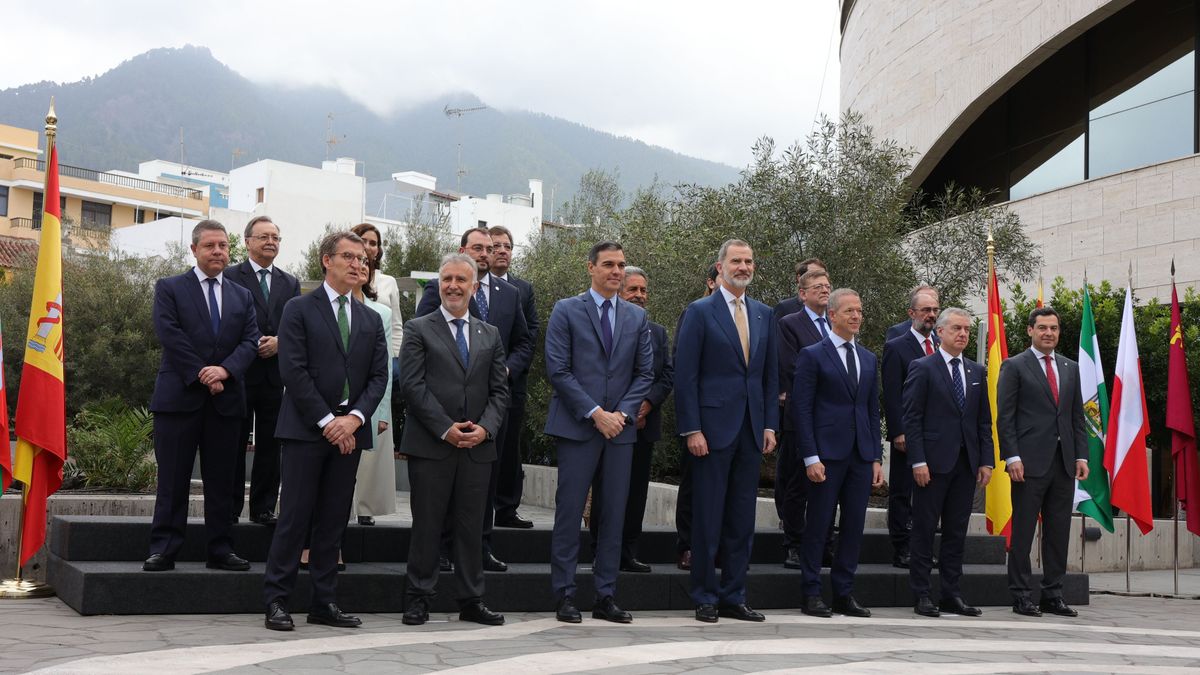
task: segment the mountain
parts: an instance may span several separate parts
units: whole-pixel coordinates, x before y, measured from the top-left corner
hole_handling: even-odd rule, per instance
[[[66,84],[44,81],[0,91],[0,123],[41,130],[50,95],[56,96],[60,154],[63,163],[103,170],[136,170],[138,162],[155,158],[179,161],[182,127],[184,163],[220,171],[265,158],[316,166],[327,156],[328,114],[333,113],[333,155],[354,157],[369,181],[387,180],[393,172],[414,170],[437,176],[439,189],[457,189],[458,143],[467,172],[462,178],[461,191],[475,194],[528,192],[528,178],[543,178],[545,191],[560,205],[573,194],[584,171],[595,168],[618,172],[622,189],[628,193],[657,179],[666,184],[693,183],[718,186],[736,179],[737,169],[541,114],[488,108],[451,117],[442,108],[467,108],[486,105],[471,94],[448,96],[383,118],[336,89],[320,87],[289,88],[255,84],[215,59],[207,48],[189,46],[148,51],[101,75]]]

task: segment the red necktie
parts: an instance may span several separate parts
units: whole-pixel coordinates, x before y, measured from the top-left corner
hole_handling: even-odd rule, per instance
[[[1053,396],[1055,402],[1057,407],[1059,401],[1059,397],[1058,386],[1055,372],[1052,366],[1051,356],[1047,355],[1043,357],[1045,363],[1046,373],[1048,384]]]
[[[931,355],[934,353],[932,343],[930,338],[926,336],[924,343],[925,355]]]

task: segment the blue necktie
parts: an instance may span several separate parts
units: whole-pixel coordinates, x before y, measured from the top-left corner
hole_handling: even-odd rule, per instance
[[[964,384],[959,367],[961,360],[958,358],[953,358],[949,361],[951,368],[955,399],[961,412],[965,408],[965,397]]]
[[[484,291],[484,285],[487,281],[482,281],[475,295],[475,300],[478,308],[480,319],[486,322],[488,321],[489,313],[489,309],[487,297]]]
[[[463,319],[453,319],[452,322],[456,327],[456,341],[458,348],[460,358],[464,368],[468,367],[469,361],[469,351],[464,331],[464,324],[467,322]]]
[[[214,337],[219,333],[220,325],[220,313],[215,292],[216,282],[215,277],[206,279],[208,286],[208,299],[211,327]]]
[[[858,385],[858,371],[854,347],[854,343],[847,342],[842,344],[846,351],[846,367],[849,378],[854,385]]]
[[[818,317],[817,321],[819,329],[823,338],[828,336],[828,332],[826,328],[826,317]]]
[[[612,326],[609,315],[612,304],[610,300],[606,299],[602,304],[600,310],[600,320],[603,345],[607,355],[611,356],[613,335],[612,330]]]

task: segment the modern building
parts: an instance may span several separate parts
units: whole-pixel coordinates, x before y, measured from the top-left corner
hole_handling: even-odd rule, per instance
[[[915,150],[911,183],[935,193],[950,182],[983,188],[1018,214],[1029,236],[1043,251],[1046,279],[1061,275],[1072,287],[1103,278],[1122,286],[1132,263],[1134,289],[1141,300],[1169,298],[1169,265],[1174,258],[1180,285],[1200,285],[1200,173],[1196,52],[1200,7],[1197,0],[920,0],[841,0],[841,108],[859,111],[878,134]]]

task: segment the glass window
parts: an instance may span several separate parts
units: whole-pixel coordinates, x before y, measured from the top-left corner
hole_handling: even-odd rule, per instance
[[[1090,131],[1088,177],[1097,177],[1192,154],[1194,147],[1194,51],[1164,67],[1122,93],[1093,109],[1089,118]]]
[[[6,186],[0,186],[0,217],[6,217],[8,212],[8,196],[9,188]]]
[[[109,204],[102,204],[83,200],[81,208],[81,224],[84,229],[99,230],[111,229],[111,216],[112,206]]]
[[[1015,200],[1075,183],[1081,182],[1084,178],[1083,174],[1084,158],[1084,137],[1081,132],[1070,143],[1011,186],[1009,199]]]

